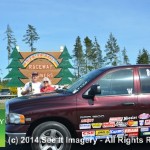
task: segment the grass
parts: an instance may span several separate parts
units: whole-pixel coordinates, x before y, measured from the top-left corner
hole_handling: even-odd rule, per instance
[[[0,103],[0,109],[4,109],[5,107],[5,103]]]

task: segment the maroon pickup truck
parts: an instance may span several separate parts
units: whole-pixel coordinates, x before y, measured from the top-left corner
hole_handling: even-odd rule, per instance
[[[24,96],[10,100],[6,102],[6,134],[9,139],[14,138],[20,141],[20,143],[26,143],[30,142],[33,150],[70,150],[71,146],[71,143],[76,142],[77,139],[86,141],[89,140],[100,140],[114,137],[117,138],[122,138],[145,137],[150,136],[150,65],[129,65],[127,66],[107,67],[92,71],[80,78],[67,89],[50,93],[45,93],[41,94]]]

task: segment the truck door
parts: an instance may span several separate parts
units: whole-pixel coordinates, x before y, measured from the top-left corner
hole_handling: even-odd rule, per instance
[[[89,99],[85,99],[82,97],[78,97],[77,108],[79,126],[79,130],[78,131],[84,139],[85,138],[91,136],[91,137],[104,138],[107,136],[111,136],[114,134],[118,134],[132,136],[132,135],[137,136],[138,134],[138,123],[137,118],[138,120],[137,114],[138,116],[137,107],[137,96],[135,93],[135,87],[133,73],[134,75],[134,69],[130,68],[126,69],[122,69],[111,71],[110,71],[99,77],[99,79],[95,82],[92,84],[96,84],[100,85],[101,89],[101,94],[95,95],[94,99],[93,100]],[[88,89],[84,94],[88,95]],[[130,129],[127,128],[130,127]],[[90,86],[89,89],[90,91]]]
[[[139,123],[141,127],[140,134],[142,136],[147,136],[145,135],[149,136],[150,134],[150,67],[140,67],[138,71],[139,73],[139,78],[140,80],[139,85],[140,89],[139,87],[139,93],[138,100],[139,106],[138,110],[139,114],[138,119],[139,117]]]

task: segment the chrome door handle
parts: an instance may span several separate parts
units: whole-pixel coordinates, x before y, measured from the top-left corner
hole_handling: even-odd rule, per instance
[[[125,106],[134,106],[136,104],[133,102],[126,102],[122,104]]]

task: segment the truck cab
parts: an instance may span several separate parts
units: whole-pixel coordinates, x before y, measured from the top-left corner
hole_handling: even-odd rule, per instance
[[[13,99],[6,102],[6,133],[8,138],[12,138],[17,137],[20,143],[26,143],[30,141],[33,150],[47,150],[51,149],[66,150],[70,150],[71,144],[79,140],[86,141],[90,139],[90,141],[98,141],[102,139],[113,138],[128,138],[141,137],[143,138],[150,135],[150,65],[126,65],[128,66],[107,67],[95,70],[83,76],[65,90],[60,90],[50,93],[42,93],[34,95],[28,95]]]

